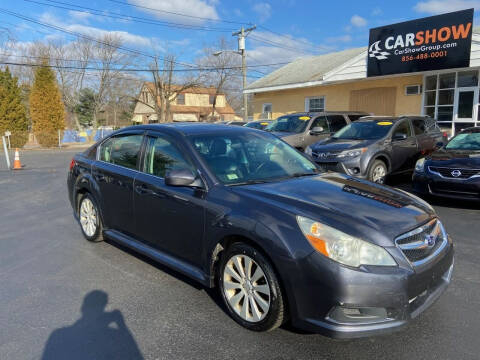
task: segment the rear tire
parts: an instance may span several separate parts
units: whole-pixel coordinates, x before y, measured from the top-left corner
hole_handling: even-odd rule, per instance
[[[104,240],[103,235],[103,227],[101,219],[99,213],[98,207],[94,199],[89,193],[85,193],[81,198],[79,202],[78,213],[78,218],[81,230],[84,236],[88,241],[95,242],[99,242]]]
[[[385,163],[381,160],[375,160],[371,165],[369,168],[368,175],[367,179],[372,182],[380,184],[384,184],[387,176],[388,170],[388,169]]]
[[[274,270],[269,261],[260,253],[252,247],[243,243],[234,243],[223,254],[219,269],[219,287],[222,297],[230,315],[238,323],[249,330],[258,331],[270,331],[282,325],[286,317],[286,303],[281,287]]]

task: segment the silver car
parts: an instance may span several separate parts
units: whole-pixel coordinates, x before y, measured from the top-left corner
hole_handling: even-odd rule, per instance
[[[295,113],[279,117],[268,125],[265,130],[271,132],[292,146],[301,151],[305,150],[307,146],[329,137],[340,129],[361,117],[368,116],[368,113],[358,112],[319,112],[315,113]]]

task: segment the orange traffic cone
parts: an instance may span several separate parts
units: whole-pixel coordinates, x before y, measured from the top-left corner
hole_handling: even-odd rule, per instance
[[[15,153],[13,168],[13,170],[18,170],[22,169],[22,165],[21,164],[19,155],[18,148],[16,148]]]

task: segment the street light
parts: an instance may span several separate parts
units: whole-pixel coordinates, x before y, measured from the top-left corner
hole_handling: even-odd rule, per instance
[[[234,36],[238,36],[238,51],[230,50],[224,50],[213,53],[214,56],[218,56],[225,52],[229,52],[241,55],[242,57],[242,66],[243,88],[243,100],[244,110],[243,108],[244,116],[244,121],[247,122],[248,120],[248,97],[245,92],[247,84],[247,76],[246,61],[245,38],[248,34],[256,28],[256,26],[253,26],[245,30],[242,26],[241,30],[232,34]]]

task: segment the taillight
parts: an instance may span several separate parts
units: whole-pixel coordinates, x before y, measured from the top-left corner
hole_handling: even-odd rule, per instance
[[[447,138],[448,138],[448,133],[447,132],[443,132],[443,136]]]
[[[75,160],[73,159],[72,158],[69,169],[71,171],[76,164]]]

